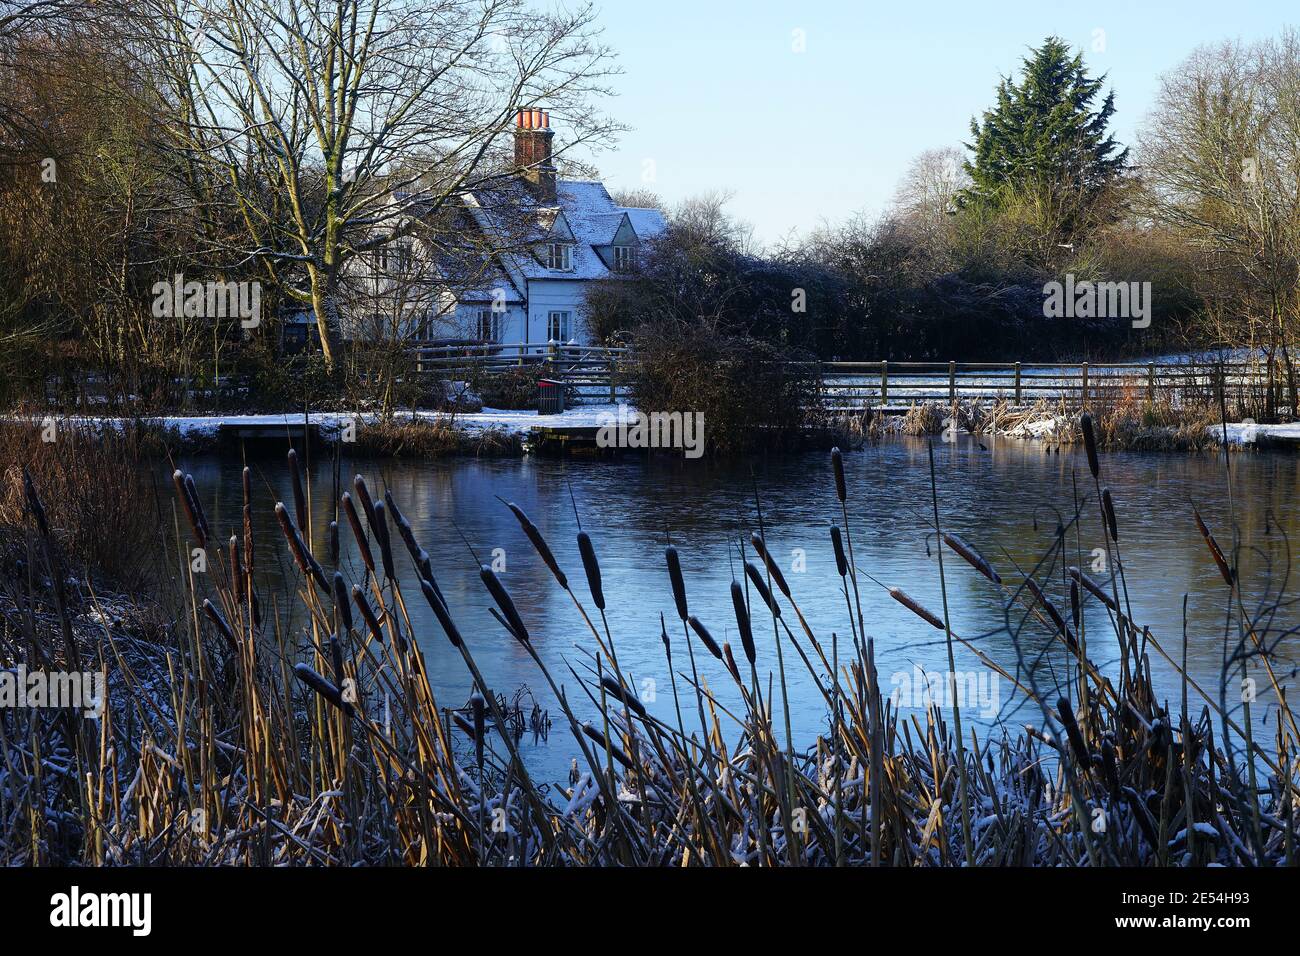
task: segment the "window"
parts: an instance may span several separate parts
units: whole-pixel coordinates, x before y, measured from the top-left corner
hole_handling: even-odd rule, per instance
[[[636,265],[635,247],[620,245],[613,247],[614,261],[614,267],[615,271],[624,272],[629,271]]]
[[[572,245],[565,243],[549,243],[546,248],[545,264],[549,269],[561,271],[572,271]]]
[[[547,339],[563,344],[571,339],[571,313],[567,311],[553,311],[548,313]]]
[[[503,313],[489,309],[479,311],[477,315],[477,338],[484,342],[497,343],[501,341]]]

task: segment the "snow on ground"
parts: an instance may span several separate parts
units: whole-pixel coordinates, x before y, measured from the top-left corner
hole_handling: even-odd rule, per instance
[[[557,415],[539,415],[534,411],[485,408],[477,413],[451,413],[427,411],[405,412],[396,415],[396,420],[448,420],[472,434],[497,428],[509,434],[525,435],[533,429],[541,427],[580,427],[601,425],[602,414],[617,419],[619,406],[610,404],[577,406]],[[313,412],[308,417],[300,413],[244,414],[197,416],[162,416],[142,419],[142,423],[172,430],[184,438],[214,437],[221,427],[300,427],[305,423],[317,426],[325,437],[332,436],[349,423],[366,424],[376,421],[378,416],[369,413]],[[124,419],[83,416],[58,419],[60,426],[83,427],[88,429],[119,428]],[[43,419],[31,418],[31,423],[40,428]]]
[[[1260,425],[1247,421],[1248,422],[1225,425],[1228,444],[1241,445],[1257,444],[1261,438],[1277,440],[1300,442],[1300,423],[1268,425]],[[1223,435],[1223,425],[1211,426],[1210,431],[1217,435]]]

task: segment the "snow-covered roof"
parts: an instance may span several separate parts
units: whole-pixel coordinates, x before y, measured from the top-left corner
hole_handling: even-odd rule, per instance
[[[610,277],[610,268],[597,250],[611,245],[626,222],[638,243],[658,236],[667,228],[663,215],[658,210],[619,207],[601,183],[594,181],[559,180],[554,203],[540,201],[536,192],[518,181],[466,197],[478,223],[488,234],[496,237],[504,250],[502,258],[510,277],[521,280],[534,279],[592,280]],[[572,233],[572,270],[549,269],[539,256],[547,241],[567,241]]]

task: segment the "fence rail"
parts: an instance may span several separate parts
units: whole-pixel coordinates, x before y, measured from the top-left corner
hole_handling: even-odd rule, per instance
[[[1258,407],[1288,405],[1291,386],[1281,365],[1255,361],[1163,363],[965,363],[953,361],[902,362],[878,361],[816,363],[823,398],[830,409],[896,408],[919,402],[1007,402],[1021,407],[1045,399],[1077,407],[1126,395],[1155,401],[1157,397],[1179,404],[1208,403]],[[419,371],[442,377],[467,376],[475,370],[495,372],[542,363],[548,374],[573,386],[583,401],[618,401],[626,396],[626,375],[636,359],[630,349],[572,345],[515,343],[498,345],[416,346],[415,351]]]

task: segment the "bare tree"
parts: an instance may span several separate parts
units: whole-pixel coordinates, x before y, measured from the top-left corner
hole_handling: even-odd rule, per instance
[[[1163,80],[1157,105],[1141,140],[1141,162],[1149,215],[1198,254],[1203,295],[1220,344],[1260,348],[1267,360],[1269,404],[1284,377],[1293,411],[1298,405],[1292,341],[1300,314],[1300,95],[1300,34],[1288,30],[1278,39],[1247,45],[1232,43],[1199,50]]]
[[[255,261],[286,298],[313,313],[327,366],[333,367],[340,287],[351,259],[414,233],[420,220],[458,203],[465,190],[489,184],[511,173],[500,143],[519,106],[543,104],[571,130],[565,149],[604,143],[617,127],[590,106],[613,71],[609,49],[600,44],[591,7],[543,14],[516,0],[158,0],[152,0],[159,29],[152,39],[154,57],[170,74],[175,147],[189,157],[199,201],[230,204],[241,227],[234,250]]]

